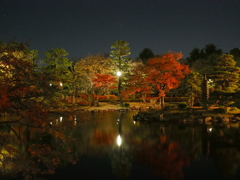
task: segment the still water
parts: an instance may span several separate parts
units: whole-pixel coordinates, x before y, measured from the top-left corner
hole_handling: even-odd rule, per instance
[[[55,138],[46,136],[40,138],[36,138],[38,131],[30,127],[23,129],[20,127],[11,127],[14,132],[7,130],[7,127],[1,126],[1,137],[6,136],[9,132],[13,137],[17,135],[29,142],[27,147],[13,139],[8,143],[20,150],[22,156],[32,158],[29,162],[35,165],[39,163],[40,172],[47,171],[44,175],[35,175],[34,178],[43,178],[51,180],[80,179],[86,180],[91,179],[139,179],[153,180],[158,179],[168,180],[183,179],[207,180],[218,179],[240,179],[240,132],[239,123],[231,124],[227,124],[211,123],[207,124],[199,123],[155,122],[147,123],[133,122],[132,117],[134,112],[103,112],[99,113],[81,113],[70,116],[64,117],[60,115],[52,117],[51,127],[54,131]],[[19,156],[19,163],[14,166],[4,167],[4,171],[7,176],[2,176],[2,179],[9,179],[11,173],[16,172],[20,166],[27,168],[29,174],[38,170],[31,170],[31,166],[27,165],[28,160],[22,161]],[[50,167],[50,170],[46,170],[46,164]],[[58,168],[51,168],[56,163]],[[23,179],[19,176],[14,179]],[[71,121],[71,125],[67,122]],[[3,146],[1,151],[3,154]],[[1,159],[5,158],[1,155]],[[24,172],[24,168],[20,169]]]

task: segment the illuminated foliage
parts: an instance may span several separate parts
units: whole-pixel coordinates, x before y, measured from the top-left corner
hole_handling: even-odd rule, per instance
[[[74,67],[76,73],[81,83],[78,88],[82,91],[88,94],[89,101],[91,106],[95,105],[94,94],[94,89],[95,87],[93,82],[93,78],[95,78],[95,74],[109,74],[112,70],[111,66],[109,63],[109,59],[105,58],[104,56],[100,55],[94,56],[90,55],[85,58],[78,61]]]
[[[118,93],[120,104],[121,105],[123,105],[122,94],[122,89],[125,88],[121,86],[123,86],[123,81],[125,81],[127,76],[126,76],[129,71],[130,67],[131,59],[129,56],[131,54],[129,44],[127,41],[119,40],[120,41],[116,41],[111,47],[111,49],[115,49],[110,52],[111,65],[112,64],[114,69],[113,69],[115,73],[118,71],[119,71],[123,74],[120,76],[119,75],[118,91],[119,95]]]
[[[98,104],[98,99],[99,95],[105,93],[109,92],[109,90],[116,88],[118,87],[114,85],[117,83],[117,78],[109,74],[95,74],[95,76],[92,80],[94,88],[94,92],[96,96],[96,101]]]
[[[164,105],[164,101],[163,97],[165,96],[165,92],[171,89],[173,89],[179,86],[181,81],[185,76],[186,75],[190,73],[190,70],[189,70],[187,65],[180,64],[178,61],[182,57],[182,53],[174,53],[170,52],[166,54],[165,54],[160,57],[156,57],[149,60],[148,61],[148,66],[147,70],[148,80],[159,92],[159,97],[161,97],[161,101],[160,102],[162,108]]]
[[[148,81],[148,77],[146,73],[146,67],[145,65],[141,63],[138,63],[133,67],[132,71],[132,75],[128,80],[129,83],[128,84],[126,88],[123,92],[123,96],[126,96],[130,94],[134,94],[136,92],[140,92],[142,96],[143,102],[146,102],[146,96],[152,92],[152,87],[150,86],[150,82]]]

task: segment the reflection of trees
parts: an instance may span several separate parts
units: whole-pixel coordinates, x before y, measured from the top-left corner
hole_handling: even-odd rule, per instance
[[[240,163],[239,140],[239,129],[235,128],[229,127],[226,125],[222,124],[212,125],[212,131],[210,132],[204,131],[205,133],[203,137],[203,142],[208,143],[209,153],[209,158],[212,158],[217,167],[222,174],[226,177],[230,177],[235,175],[236,171],[239,167]],[[204,128],[207,129],[207,127]]]
[[[66,162],[74,162],[71,153],[70,147],[73,140],[69,134],[69,130],[66,126],[54,125],[50,126],[47,122],[51,123],[50,119],[44,116],[44,121],[41,125],[35,122],[28,122],[26,119],[18,122],[19,123],[14,123],[14,121],[9,121],[1,122],[0,128],[1,132],[0,137],[0,167],[1,171],[4,176],[14,176],[19,175],[26,179],[31,179],[36,178],[40,175],[49,174],[53,174],[55,170],[61,163]]]
[[[118,144],[118,147],[115,147],[112,152],[110,156],[111,160],[113,174],[117,177],[121,179],[125,179],[125,178],[129,177],[132,167],[131,163],[130,158],[131,157],[128,151],[125,149],[127,146],[125,148],[126,143],[124,138],[125,132],[124,130],[123,132],[123,124],[122,124],[124,120],[124,114],[120,112],[117,120],[118,130],[118,137],[117,135],[115,139],[116,141],[120,139],[122,141],[114,144]]]
[[[184,152],[179,144],[174,142],[169,141],[166,136],[160,136],[158,141],[155,143],[149,142],[147,141],[140,143],[133,144],[135,145],[134,152],[133,152],[138,161],[149,166],[151,168],[151,172],[156,175],[160,175],[160,174],[167,178],[172,179],[178,179],[183,177],[184,175],[182,171],[183,168],[189,164],[189,158]]]
[[[131,157],[129,153],[124,149],[119,149],[119,151],[117,150],[112,153],[110,157],[111,159],[112,169],[113,173],[117,178],[122,179],[128,178],[130,174],[132,168],[131,161]]]
[[[178,142],[183,146],[184,146],[187,152],[187,154],[192,158],[190,159],[196,160],[200,158],[202,151],[202,147],[201,128],[199,125],[187,124],[169,124],[167,129],[166,127],[166,129],[168,136],[168,138],[174,141]]]

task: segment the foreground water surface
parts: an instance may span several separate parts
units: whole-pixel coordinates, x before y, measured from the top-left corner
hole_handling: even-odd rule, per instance
[[[230,124],[214,123],[190,123],[150,122],[146,123],[134,122],[132,118],[134,112],[103,112],[99,113],[81,113],[71,116],[66,116],[57,115],[53,116],[50,126],[55,131],[50,135],[38,137],[38,130],[31,127],[22,127],[23,125],[15,125],[3,124],[0,126],[1,138],[9,139],[8,146],[1,145],[1,161],[0,166],[2,174],[1,179],[23,179],[22,175],[12,178],[10,174],[26,170],[25,175],[28,173],[30,178],[61,179],[87,179],[146,179],[150,180],[159,179],[171,180],[178,179],[240,179],[240,132],[239,123]],[[10,148],[14,147],[20,151],[13,153],[9,158],[4,152],[4,148]],[[38,167],[39,172],[47,172],[40,175],[33,175],[31,178],[31,173],[37,172],[34,166]],[[20,143],[24,140],[29,143]],[[58,168],[53,168],[56,163]],[[72,125],[65,123],[70,121]],[[44,166],[49,166],[50,170]],[[21,142],[17,141],[21,138]]]

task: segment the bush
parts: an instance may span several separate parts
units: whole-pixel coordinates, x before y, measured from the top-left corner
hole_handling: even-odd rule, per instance
[[[130,104],[126,102],[127,103],[124,103],[125,108],[126,107],[129,107],[130,105]]]
[[[174,108],[176,106],[173,104],[165,104],[164,109],[169,110]]]
[[[178,104],[178,108],[183,109],[184,109],[188,108],[188,104],[186,102],[182,102]]]
[[[89,105],[89,102],[87,101],[80,101],[77,103],[81,106],[85,106]]]
[[[226,109],[226,108],[221,107],[219,108],[213,109],[213,110],[215,113],[224,114],[227,112]]]
[[[104,94],[103,96],[99,96],[98,99],[99,101],[103,101],[107,100],[107,98]]]
[[[107,100],[118,100],[118,97],[114,95],[105,95]]]
[[[79,96],[82,97],[80,98],[87,100],[88,100],[88,96],[85,94],[83,94]]]

